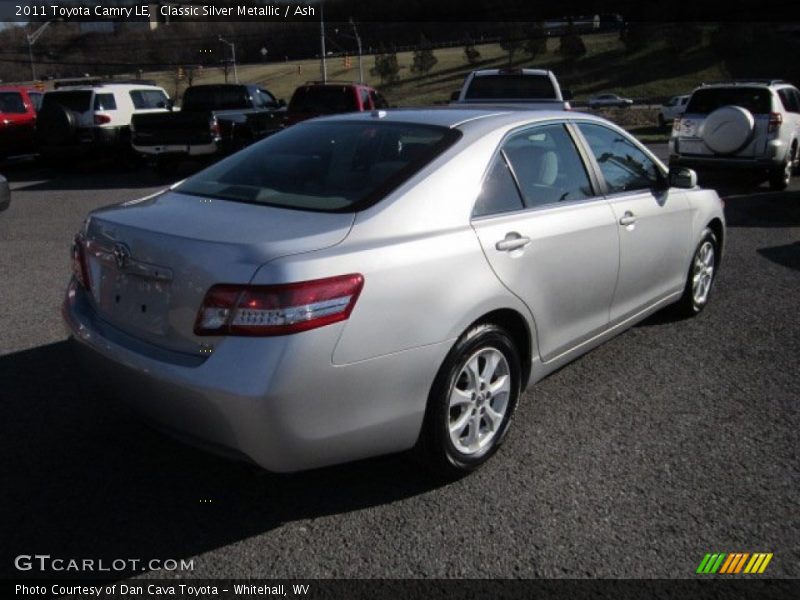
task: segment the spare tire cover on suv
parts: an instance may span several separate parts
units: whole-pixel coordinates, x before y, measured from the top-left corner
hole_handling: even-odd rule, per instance
[[[61,144],[69,141],[75,133],[77,125],[77,115],[69,109],[59,104],[47,106],[39,113],[37,119],[37,132],[40,139],[45,142],[51,144]]]
[[[741,149],[751,138],[754,127],[754,119],[750,111],[738,106],[724,106],[715,110],[707,116],[703,124],[702,138],[707,147],[716,153],[723,154],[731,154]]]

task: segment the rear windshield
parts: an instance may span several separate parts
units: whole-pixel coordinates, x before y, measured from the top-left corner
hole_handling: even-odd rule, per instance
[[[230,110],[251,107],[245,87],[241,86],[201,86],[188,88],[184,95],[182,109],[187,110],[205,111],[218,110]]]
[[[44,95],[43,104],[43,108],[48,106],[59,105],[63,106],[75,112],[84,112],[90,109],[92,97],[92,91],[69,91],[49,92]]]
[[[742,107],[754,114],[765,114],[771,112],[771,95],[768,89],[751,87],[737,87],[735,88],[710,88],[697,90],[693,93],[687,106],[686,113],[693,114],[708,114],[721,107],[731,105]]]
[[[417,124],[339,121],[300,123],[272,136],[216,164],[181,183],[174,191],[210,197],[295,209],[327,212],[354,212],[375,203],[412,176],[457,140],[461,134],[457,130]]]
[[[309,86],[297,88],[291,99],[288,110],[294,112],[322,114],[328,114],[358,111],[358,103],[352,87],[344,86]]]
[[[488,76],[475,76],[472,81],[465,95],[465,99],[556,99],[556,93],[549,76],[539,75],[505,74]]]
[[[5,113],[17,113],[24,114],[26,110],[21,94],[17,92],[0,92],[0,112]]]

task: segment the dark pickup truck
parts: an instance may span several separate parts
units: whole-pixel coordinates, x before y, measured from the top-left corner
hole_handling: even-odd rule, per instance
[[[277,131],[281,128],[286,109],[284,100],[278,100],[268,91],[255,85],[243,84],[193,85],[184,92],[182,107],[166,113],[134,115],[131,126],[133,148],[142,155],[155,157],[158,170],[165,173],[173,171],[181,160],[188,157],[209,157],[229,154]]]

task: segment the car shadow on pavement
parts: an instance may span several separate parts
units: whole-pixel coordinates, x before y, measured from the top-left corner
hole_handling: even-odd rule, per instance
[[[772,192],[754,193],[744,196],[729,197],[725,198],[725,215],[728,227],[753,227],[762,228],[785,227],[795,227],[800,226],[800,192],[796,191],[788,192]]]
[[[0,379],[2,386],[0,451],[4,493],[0,497],[0,511],[7,557],[0,572],[1,577],[93,576],[78,572],[37,573],[16,571],[13,558],[21,554],[48,554],[53,557],[102,559],[107,566],[113,559],[179,559],[197,555],[279,527],[292,521],[364,509],[431,491],[443,483],[403,456],[392,456],[292,475],[270,474],[242,464],[221,459],[172,441],[143,424],[133,413],[112,398],[96,395],[70,351],[70,342],[64,341],[0,357]],[[111,574],[117,579],[142,572],[129,570]]]
[[[769,260],[785,267],[800,271],[800,241],[795,243],[784,245],[759,249],[757,252]]]

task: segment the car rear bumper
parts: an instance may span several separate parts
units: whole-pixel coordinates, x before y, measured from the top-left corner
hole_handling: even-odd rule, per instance
[[[110,150],[121,150],[130,148],[130,132],[128,127],[99,127],[79,129],[71,139],[64,143],[51,143],[46,140],[40,140],[39,151],[43,156],[55,158],[76,158],[88,156],[103,156]]]
[[[153,145],[133,145],[134,150],[139,153],[150,156],[173,155],[202,156],[207,156],[219,153],[221,151],[220,144],[215,141],[207,144],[175,144]]]
[[[290,336],[256,338],[234,337],[208,339],[217,346],[206,356],[185,356],[185,360],[170,360],[169,351],[160,350],[161,356],[126,341],[127,336],[100,321],[83,290],[72,280],[61,310],[69,332],[75,341],[89,377],[106,386],[113,395],[125,401],[161,429],[223,455],[245,457],[273,472],[291,472],[405,450],[414,445],[420,431],[430,385],[450,343],[432,345],[346,365],[333,365],[331,357],[344,324],[337,324]]]
[[[783,162],[786,157],[787,149],[782,140],[770,140],[766,145],[765,152],[755,157],[741,157],[722,155],[680,154],[680,140],[677,141],[678,152],[676,152],[676,141],[673,137],[669,142],[670,155],[669,160],[670,165],[712,170],[713,169],[726,170],[761,171],[782,168]]]

